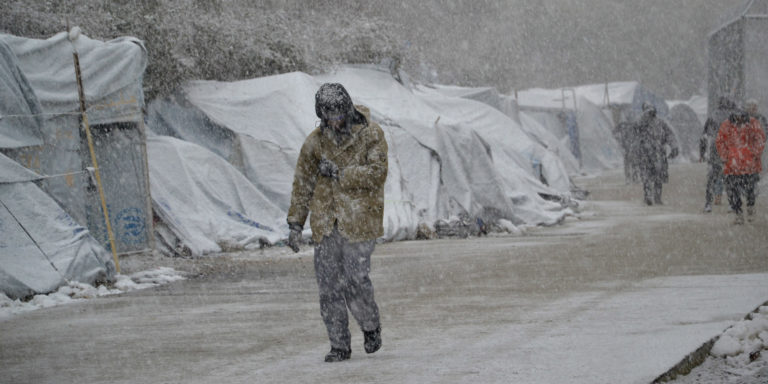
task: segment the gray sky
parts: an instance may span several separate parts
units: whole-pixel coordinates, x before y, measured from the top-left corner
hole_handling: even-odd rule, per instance
[[[397,25],[404,46],[420,49],[442,76],[441,80],[480,85],[495,85],[503,92],[509,92],[512,88],[553,87],[608,81],[639,80],[666,98],[687,98],[696,93],[704,93],[706,86],[706,42],[708,34],[743,7],[744,0],[636,0],[556,0],[534,1],[506,0],[452,1],[431,0],[411,1],[364,1],[348,0],[344,6],[351,12],[381,17]],[[320,2],[313,7],[337,7],[339,2]]]

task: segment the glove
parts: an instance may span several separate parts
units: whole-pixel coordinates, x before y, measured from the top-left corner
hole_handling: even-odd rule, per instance
[[[338,180],[339,173],[339,169],[337,165],[331,161],[323,157],[318,166],[319,172],[322,176],[334,179],[334,180]]]
[[[677,148],[672,148],[672,149],[669,156],[670,158],[674,158],[678,156],[679,154],[679,149]]]
[[[299,247],[299,243],[301,239],[302,226],[294,223],[289,224],[290,231],[288,239],[287,244],[294,252],[299,252],[300,248]]]

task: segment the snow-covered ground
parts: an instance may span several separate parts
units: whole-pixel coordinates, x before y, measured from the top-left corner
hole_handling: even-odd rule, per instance
[[[679,384],[698,383],[728,383],[751,384],[763,384],[768,383],[768,306],[761,306],[758,310],[729,328],[721,335],[712,347],[709,357],[689,374],[681,377],[674,382]]]
[[[149,288],[184,279],[181,273],[169,267],[159,267],[154,269],[138,272],[128,275],[118,274],[112,287],[101,285],[95,286],[74,281],[62,286],[55,292],[48,294],[40,294],[27,301],[13,300],[4,294],[0,292],[0,321],[14,315],[43,308],[78,302],[97,297],[120,294],[131,291]]]
[[[722,335],[709,360],[691,374],[677,379],[682,383],[765,383],[766,300],[768,296],[768,246],[764,236],[768,223],[768,208],[761,194],[757,220],[735,228],[725,206],[718,206],[710,216],[700,213],[700,200],[689,198],[705,175],[703,164],[675,165],[665,193],[666,206],[643,207],[638,185],[625,186],[619,172],[578,181],[588,186],[592,196],[578,216],[568,218],[563,226],[528,228],[524,234],[462,239],[381,243],[374,254],[372,277],[383,318],[384,348],[372,356],[363,353],[359,331],[352,332],[352,360],[335,365],[321,361],[328,347],[318,309],[310,246],[295,255],[282,247],[200,259],[155,259],[150,262],[189,272],[184,263],[196,263],[195,278],[124,294],[81,299],[78,303],[19,313],[0,319],[2,378],[9,383],[130,383],[141,382],[228,383],[343,382],[366,383],[649,383],[714,336]],[[762,354],[749,361],[749,354],[762,345]],[[743,323],[745,315],[761,305],[760,311]]]

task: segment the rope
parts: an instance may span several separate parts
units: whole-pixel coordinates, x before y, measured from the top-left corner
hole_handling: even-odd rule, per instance
[[[79,116],[83,113],[79,112],[42,112],[44,113],[32,114],[14,114],[0,115],[0,119],[9,118],[21,118],[43,116],[65,116],[63,115],[72,116]],[[106,109],[107,108],[100,105],[94,105],[87,109],[93,111]],[[138,110],[135,112],[138,113]]]
[[[11,216],[22,229],[37,248],[50,264],[55,271],[63,278],[60,271],[58,270],[50,259],[48,255],[44,252],[38,243],[34,238],[24,226],[7,206],[0,198],[0,203],[8,212]]]
[[[44,179],[48,179],[60,177],[64,177],[68,176],[73,175],[83,174],[89,172],[86,170],[82,170],[80,171],[65,173],[50,175],[41,175],[40,180]]]

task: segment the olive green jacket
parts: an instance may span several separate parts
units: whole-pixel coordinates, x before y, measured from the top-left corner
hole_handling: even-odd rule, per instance
[[[337,144],[333,130],[322,125],[311,132],[302,146],[297,163],[287,221],[303,226],[311,210],[310,225],[315,243],[319,243],[325,235],[330,235],[336,221],[340,234],[352,242],[372,240],[383,235],[384,185],[387,177],[388,165],[387,155],[388,147],[382,129],[370,119],[370,112],[365,106],[354,106],[364,116],[367,123],[351,125],[350,134]],[[323,157],[335,163],[339,169],[338,181],[318,174],[318,165]]]

